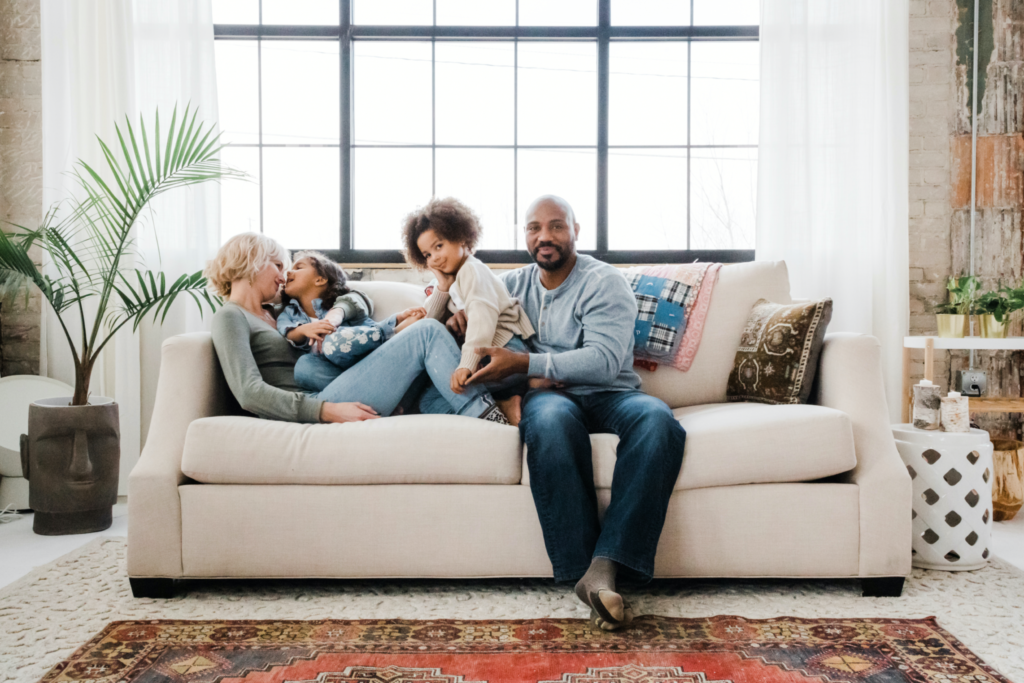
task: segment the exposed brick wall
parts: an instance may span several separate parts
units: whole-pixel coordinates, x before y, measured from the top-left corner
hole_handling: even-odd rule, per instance
[[[40,54],[40,0],[0,0],[0,221],[5,221],[4,230],[12,229],[6,222],[34,227],[41,221],[42,188],[41,79]],[[22,299],[5,304],[1,313],[3,357],[0,374],[37,374],[39,370],[41,300],[38,294],[33,294],[27,302]]]
[[[911,334],[935,334],[934,306],[944,300],[946,278],[970,271],[971,173],[971,129],[973,0],[910,0],[910,250]],[[1024,40],[1024,4],[1019,0],[982,0],[980,4],[978,93],[979,97],[975,231],[975,271],[985,289],[1019,283],[1024,275],[1024,233],[1020,219],[1024,199]],[[1022,353],[978,352],[974,365],[988,371],[990,395],[1021,396]],[[940,385],[949,386],[957,370],[968,367],[968,353],[936,353],[935,376]],[[1018,436],[1022,420],[1006,413],[975,416],[980,425],[996,435]],[[915,352],[914,375],[923,374],[923,352]],[[1011,332],[1021,334],[1020,321]]]

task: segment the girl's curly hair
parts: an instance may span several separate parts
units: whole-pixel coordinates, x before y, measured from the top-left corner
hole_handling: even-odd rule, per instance
[[[427,262],[417,244],[418,238],[428,230],[432,230],[440,237],[449,241],[463,244],[470,252],[474,250],[481,234],[481,229],[478,217],[469,207],[452,197],[440,199],[434,198],[423,207],[407,215],[402,228],[405,260],[417,270],[425,270]]]
[[[321,300],[324,309],[330,309],[334,304],[337,298],[351,292],[347,284],[348,276],[342,267],[334,262],[321,252],[309,250],[311,251],[301,251],[293,254],[292,263],[297,263],[303,259],[308,259],[311,265],[318,275],[327,280]],[[282,302],[286,307],[292,298],[282,293]]]

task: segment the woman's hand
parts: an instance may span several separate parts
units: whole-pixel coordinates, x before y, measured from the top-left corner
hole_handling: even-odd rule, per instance
[[[435,269],[431,269],[431,271],[437,280],[439,289],[444,292],[448,292],[454,283],[456,278],[456,274],[447,274]]]
[[[297,327],[293,331],[301,335],[311,341],[322,342],[324,337],[334,332],[336,328],[333,324],[326,320],[315,320],[311,322]]]
[[[457,368],[451,376],[450,384],[451,390],[457,394],[462,394],[469,379],[473,372],[467,368]]]
[[[335,423],[356,422],[374,419],[379,419],[380,415],[372,408],[364,404],[351,402],[345,403],[332,403],[326,402],[322,404],[320,415],[321,422],[328,423]]]

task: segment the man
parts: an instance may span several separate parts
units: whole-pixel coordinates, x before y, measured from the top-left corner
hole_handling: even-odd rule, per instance
[[[528,342],[534,353],[516,353],[503,348],[483,348],[477,352],[490,357],[490,363],[474,373],[469,383],[494,382],[516,374],[528,374],[550,388],[530,390],[524,398],[519,428],[527,449],[531,487],[556,581],[576,581],[575,593],[592,610],[592,618],[602,629],[613,630],[629,622],[633,616],[615,586],[619,571],[645,581],[653,576],[654,559],[668,504],[682,461],[685,432],[664,402],[639,391],[640,379],[632,369],[633,331],[637,310],[634,296],[624,277],[613,267],[575,251],[580,228],[568,202],[554,195],[535,199],[526,212],[526,244],[535,264],[506,274],[504,280],[512,296],[519,298],[537,333]],[[599,521],[589,434],[610,432],[620,436],[610,502],[602,525]],[[449,320],[449,328],[457,334],[465,330],[465,315],[461,313]]]

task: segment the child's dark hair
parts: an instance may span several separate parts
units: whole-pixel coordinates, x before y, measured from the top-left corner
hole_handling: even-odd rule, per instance
[[[470,251],[474,250],[481,234],[481,229],[478,217],[470,208],[452,197],[440,199],[433,199],[425,206],[411,213],[405,218],[402,230],[405,260],[412,266],[420,270],[425,269],[427,262],[417,244],[419,237],[428,230],[432,230],[440,237],[449,241],[462,244]]]
[[[324,309],[330,309],[338,297],[348,294],[351,290],[347,286],[348,277],[343,268],[334,262],[321,252],[315,251],[301,251],[293,254],[292,261],[294,265],[303,259],[307,259],[319,276],[325,278],[327,282],[321,301]],[[292,298],[282,294],[282,301],[286,306]]]

